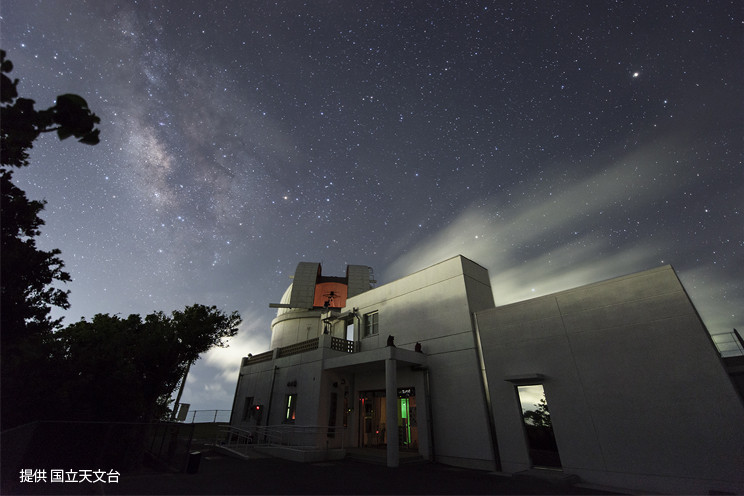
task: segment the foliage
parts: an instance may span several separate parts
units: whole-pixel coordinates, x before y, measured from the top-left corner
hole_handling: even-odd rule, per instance
[[[71,280],[56,249],[45,251],[38,249],[35,240],[45,222],[38,216],[46,202],[28,200],[25,192],[12,183],[13,168],[28,166],[28,151],[41,133],[56,131],[60,140],[74,135],[83,144],[96,144],[99,140],[99,130],[94,128],[101,120],[88,109],[87,102],[79,96],[70,94],[58,96],[55,105],[45,110],[35,110],[33,100],[18,97],[18,79],[12,80],[5,74],[12,72],[13,65],[6,57],[6,51],[0,50],[0,226],[0,331],[2,394],[2,426],[7,427],[23,422],[45,417],[49,403],[44,400],[45,396],[55,390],[58,378],[55,368],[53,330],[60,325],[62,319],[54,320],[50,317],[51,307],[69,308],[68,292],[52,286],[57,282],[67,283]]]
[[[25,336],[49,334],[61,321],[50,320],[50,306],[69,308],[68,292],[52,287],[53,282],[70,282],[70,275],[64,272],[59,250],[43,251],[37,248],[35,238],[44,222],[39,216],[46,202],[30,201],[22,190],[12,183],[12,167],[28,166],[28,151],[41,133],[55,131],[61,140],[74,135],[81,143],[94,144],[99,142],[99,130],[94,127],[101,120],[88,109],[87,102],[77,95],[67,94],[58,96],[56,104],[45,110],[34,110],[35,101],[18,97],[18,78],[12,81],[6,74],[12,72],[13,64],[6,57],[6,51],[0,50],[0,144],[1,151],[0,190],[2,197],[0,248],[2,252],[0,280],[1,284],[2,304],[2,347],[11,351]]]
[[[98,144],[100,130],[94,127],[100,122],[100,118],[91,112],[86,101],[80,96],[73,94],[59,95],[54,106],[44,110],[34,110],[35,100],[18,97],[17,87],[19,79],[11,80],[5,73],[11,72],[13,68],[12,62],[6,59],[6,52],[0,49],[0,101],[2,105],[0,112],[0,125],[3,129],[0,133],[0,145],[2,149],[2,164],[18,167],[28,166],[28,150],[33,147],[33,142],[43,133],[56,131],[60,140],[73,136],[81,143],[93,145]]]
[[[89,322],[84,319],[65,328],[54,334],[60,345],[61,367],[65,377],[64,390],[68,396],[63,402],[63,410],[56,416],[72,420],[145,421],[163,417],[167,412],[168,401],[188,366],[194,363],[202,353],[214,346],[226,347],[225,339],[235,335],[241,320],[237,312],[227,315],[215,307],[196,304],[168,316],[162,312],[151,313],[143,319],[137,314],[124,318],[99,313]]]
[[[538,404],[534,405],[537,410],[525,410],[523,413],[523,417],[528,424],[540,427],[545,427],[549,428],[552,427],[547,403],[545,397],[542,397]]]
[[[85,144],[98,144],[99,130],[94,127],[101,120],[88,109],[86,101],[77,95],[59,95],[54,106],[46,110],[34,110],[34,101],[18,97],[18,80],[12,81],[4,74],[12,71],[12,64],[0,49],[1,116],[0,125],[2,164],[0,171],[2,202],[1,286],[2,294],[0,318],[2,342],[2,429],[34,420],[109,420],[148,421],[165,415],[170,396],[189,365],[212,346],[226,346],[224,339],[235,335],[241,319],[237,312],[227,315],[215,308],[196,304],[168,316],[160,311],[146,316],[132,315],[126,318],[98,313],[90,322],[83,320],[60,330],[61,319],[51,320],[51,306],[69,308],[68,292],[53,287],[53,283],[71,281],[57,250],[43,251],[38,249],[35,240],[45,222],[38,216],[46,203],[29,200],[24,192],[12,183],[12,168],[28,166],[28,151],[41,133],[56,131],[60,140],[73,136]]]
[[[2,216],[0,251],[2,255],[2,311],[0,322],[3,349],[17,345],[25,336],[46,334],[59,325],[61,320],[52,320],[50,316],[51,305],[69,309],[68,296],[69,292],[51,286],[55,281],[68,282],[72,279],[63,269],[63,261],[59,258],[60,250],[43,251],[37,248],[35,237],[40,234],[40,227],[45,223],[37,214],[45,207],[43,202],[28,200],[24,192],[12,183],[10,171],[0,171],[0,189]]]

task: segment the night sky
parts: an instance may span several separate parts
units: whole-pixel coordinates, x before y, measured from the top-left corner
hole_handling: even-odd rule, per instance
[[[101,120],[101,144],[92,147],[46,135],[36,142],[27,168],[15,174],[15,182],[33,199],[47,199],[41,248],[59,248],[71,277],[71,310],[58,313],[68,324],[95,314],[167,313],[197,302],[241,313],[244,323],[229,349],[209,352],[193,368],[182,400],[196,409],[230,409],[241,356],[269,349],[271,302],[279,302],[299,261],[322,262],[325,275],[344,275],[346,264],[370,265],[380,285],[460,253],[489,269],[497,306],[667,264],[673,264],[711,334],[744,328],[744,15],[739,1],[635,2],[434,2],[52,1],[2,0],[1,44],[16,67],[10,77],[20,79],[19,93],[47,109],[62,92],[82,95]]]

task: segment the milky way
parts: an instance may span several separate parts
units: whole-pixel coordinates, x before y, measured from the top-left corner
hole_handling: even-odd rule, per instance
[[[101,144],[91,147],[45,137],[34,144],[30,166],[14,179],[33,198],[47,199],[41,247],[59,249],[73,279],[67,323],[95,314],[169,312],[196,302],[240,311],[246,323],[228,351],[210,352],[194,367],[183,399],[195,408],[230,408],[240,356],[268,349],[271,303],[279,300],[298,261],[322,261],[326,275],[343,274],[346,263],[371,265],[381,284],[461,252],[490,270],[497,305],[667,264],[674,266],[712,334],[744,327],[744,251],[743,192],[744,38],[739,2],[589,2],[587,7],[565,2],[276,2],[100,2],[5,0],[2,7],[2,46],[14,64],[20,94],[46,109],[62,92],[80,93],[102,120]]]

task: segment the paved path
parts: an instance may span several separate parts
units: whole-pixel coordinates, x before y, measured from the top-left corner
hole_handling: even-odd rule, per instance
[[[456,468],[429,462],[406,463],[397,468],[350,459],[318,463],[300,463],[253,454],[253,459],[241,460],[210,451],[203,451],[198,472],[193,474],[146,472],[120,475],[118,483],[62,483],[6,484],[13,481],[3,481],[3,496],[11,494],[124,495],[310,495],[318,494],[337,495],[389,495],[542,494],[611,494],[585,488],[556,485],[541,480],[526,480],[488,472]]]
[[[232,458],[213,452],[204,452],[197,474],[145,474],[122,476],[119,483],[105,486],[105,494],[334,494],[412,494],[599,494],[597,490],[553,485],[545,481],[522,480],[487,472],[455,468],[428,462],[407,464],[394,468],[347,459],[338,461],[306,464],[271,458],[258,458],[245,461]]]

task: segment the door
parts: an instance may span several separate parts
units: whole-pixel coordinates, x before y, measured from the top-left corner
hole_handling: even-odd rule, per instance
[[[384,391],[369,391],[360,393],[359,405],[360,417],[360,433],[359,446],[369,448],[380,448],[386,446],[386,404]]]

